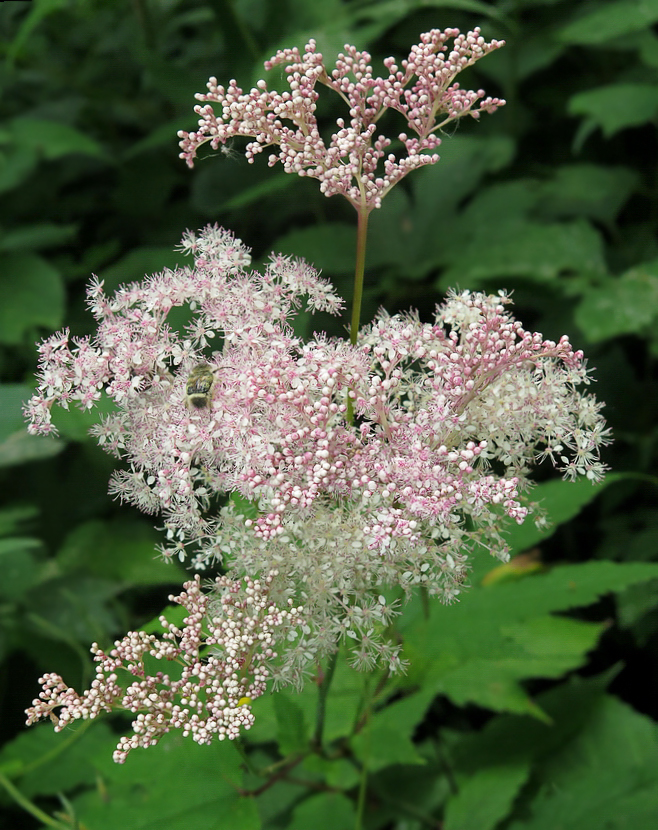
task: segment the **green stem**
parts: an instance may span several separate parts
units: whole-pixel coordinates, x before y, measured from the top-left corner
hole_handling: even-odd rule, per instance
[[[367,235],[369,212],[366,207],[361,207],[358,211],[356,259],[354,282],[352,315],[350,329],[350,342],[352,346],[356,344],[360,321],[364,279]]]
[[[316,721],[316,726],[313,743],[317,751],[321,750],[324,724],[326,711],[326,703],[329,690],[332,681],[338,658],[338,652],[334,652],[330,659],[321,684],[319,688],[319,697]]]
[[[4,774],[0,773],[0,783],[6,791],[24,810],[32,815],[44,825],[62,830],[70,830],[71,824],[65,824],[53,818],[35,805],[16,788],[12,783]]]

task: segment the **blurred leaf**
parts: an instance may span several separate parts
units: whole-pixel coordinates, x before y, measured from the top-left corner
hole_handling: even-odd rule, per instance
[[[323,225],[292,231],[276,240],[274,247],[277,252],[303,258],[309,263],[331,274],[351,274],[354,268],[356,245],[356,227],[341,223],[330,223]]]
[[[622,334],[637,333],[647,329],[658,317],[658,259],[633,268],[615,279],[609,279],[602,285],[591,289],[586,292],[576,310],[575,317],[577,323],[590,342],[599,342]]]
[[[49,458],[59,453],[65,446],[64,442],[51,437],[39,436],[31,436],[27,432],[21,406],[32,396],[32,391],[28,386],[16,384],[0,384],[0,468],[23,464],[31,461]]]
[[[72,239],[78,231],[79,224],[60,225],[53,222],[44,222],[36,224],[23,225],[5,232],[0,238],[0,251],[12,251],[24,249],[37,250],[59,245]]]
[[[507,816],[518,793],[530,774],[530,765],[525,763],[507,765],[503,764],[485,768],[477,772],[460,785],[459,792],[447,801],[444,823],[444,830],[494,830],[500,820]]]
[[[38,164],[38,157],[34,148],[21,145],[4,148],[0,149],[0,194],[11,190],[26,181]],[[0,145],[8,142],[4,136],[0,141]]]
[[[155,548],[160,538],[148,521],[125,517],[110,522],[98,520],[87,522],[79,526],[68,535],[57,555],[57,561],[63,572],[83,571],[88,574],[119,580],[129,585],[159,585],[179,582],[184,572],[178,564],[164,562],[158,555]]]
[[[588,125],[595,125],[602,129],[605,138],[609,138],[621,130],[651,122],[658,116],[658,84],[618,83],[575,94],[569,99],[568,110],[570,114],[589,117]]]
[[[526,277],[530,280],[540,282],[555,280],[560,274],[585,272],[604,273],[605,269],[602,240],[600,234],[585,221],[577,221],[569,223],[541,223],[519,220],[516,224],[475,228],[472,239],[458,256],[457,250],[451,251],[453,263],[443,274],[440,281],[441,286],[459,285],[463,287],[477,287],[482,281],[495,279],[499,281],[513,277]]]
[[[0,343],[9,344],[19,344],[34,327],[44,327],[50,330],[56,329],[61,325],[64,306],[64,292],[59,272],[38,255],[27,253],[0,253],[0,291],[4,299],[0,307]]]
[[[615,42],[627,35],[644,30],[658,20],[658,0],[617,0],[617,2],[611,2],[578,8],[572,20],[557,33],[557,37],[564,42],[573,44],[592,45]]]
[[[80,154],[98,158],[105,158],[105,152],[97,142],[74,127],[64,123],[28,117],[19,117],[10,122],[9,127],[14,136],[17,143],[25,147],[37,149],[48,160],[56,159],[69,154]]]
[[[543,184],[541,188],[541,214],[553,218],[585,216],[600,222],[612,223],[631,194],[641,184],[638,175],[627,167],[607,167],[591,164],[573,164],[558,167],[552,179]]]
[[[287,826],[288,830],[329,830],[335,830],[340,827],[347,828],[354,826],[355,818],[354,802],[340,793],[320,793],[312,796],[304,800],[293,812],[292,820]]]
[[[0,572],[2,576],[0,583],[0,597],[13,602],[19,601],[38,579],[38,573],[37,562],[33,552],[40,550],[42,546],[40,540],[28,537],[10,537],[0,539]]]
[[[107,294],[114,292],[120,285],[142,280],[146,276],[161,272],[166,268],[174,269],[188,264],[188,258],[180,251],[172,251],[171,247],[144,246],[136,248],[115,263],[102,269],[99,275],[104,283],[104,289]]]

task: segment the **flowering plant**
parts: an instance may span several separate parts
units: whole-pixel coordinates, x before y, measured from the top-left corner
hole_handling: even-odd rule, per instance
[[[137,714],[133,739],[122,739],[115,757],[122,762],[130,748],[153,744],[168,729],[179,728],[202,743],[217,735],[231,738],[252,723],[251,705],[267,682],[301,684],[312,668],[344,642],[350,643],[353,665],[368,669],[379,663],[394,672],[404,667],[400,645],[388,632],[400,605],[383,597],[382,589],[397,588],[403,598],[419,585],[446,602],[456,599],[467,574],[469,555],[482,547],[503,560],[508,556],[503,531],[506,517],[522,523],[530,510],[528,474],[537,461],[547,457],[570,478],[601,479],[604,470],[597,453],[608,438],[596,399],[578,389],[589,381],[583,356],[564,336],[556,343],[526,330],[509,314],[507,295],[452,291],[429,323],[412,313],[392,317],[381,311],[370,325],[358,328],[368,214],[397,181],[417,166],[436,162],[437,129],[452,119],[493,109],[505,102],[459,88],[455,74],[502,43],[485,43],[478,32],[434,31],[424,34],[401,69],[389,58],[387,79],[373,78],[368,55],[348,46],[330,75],[311,41],[303,59],[296,50],[280,51],[269,65],[286,62],[291,92],[269,93],[264,81],[246,95],[232,82],[226,91],[212,79],[202,100],[222,103],[220,119],[208,104],[198,108],[200,130],[182,136],[183,157],[191,164],[200,143],[216,146],[239,134],[254,137],[245,152],[250,160],[267,145],[276,145],[285,170],[318,178],[326,195],[343,194],[359,215],[354,304],[349,342],[318,335],[304,343],[291,327],[299,308],[339,313],[344,303],[309,264],[275,255],[262,274],[250,270],[249,250],[229,232],[213,226],[184,236],[181,247],[193,256],[193,265],[155,275],[107,297],[100,282],[93,282],[87,296],[98,326],[95,336],[70,343],[67,331],[51,337],[40,346],[39,388],[27,408],[32,433],[52,433],[51,405],[93,407],[104,392],[116,406],[93,430],[102,446],[125,463],[112,477],[111,492],[147,512],[164,516],[164,557],[186,559],[198,570],[220,563],[227,573],[204,599],[197,578],[177,600],[190,611],[182,630],[165,624],[164,640],[132,632],[107,653],[93,646],[99,672],[91,691],[80,697],[55,675],[43,677],[44,691],[29,712],[30,721],[51,713],[59,730],[73,719],[121,707]],[[350,106],[350,127],[342,122],[326,148],[314,120],[318,81],[337,91]],[[390,140],[374,136],[377,121],[386,108],[400,111],[418,139],[399,134],[408,158],[385,157],[383,177],[375,172]],[[151,676],[142,656],[183,663],[180,680],[163,671]],[[178,305],[189,307],[192,320],[184,332],[170,327],[167,314]],[[138,679],[126,689],[116,680],[119,667]]]

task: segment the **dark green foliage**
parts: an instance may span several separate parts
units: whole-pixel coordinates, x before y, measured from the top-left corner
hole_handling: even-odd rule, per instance
[[[374,0],[114,0],[39,0],[0,3],[0,636],[2,731],[0,828],[45,827],[42,808],[60,827],[341,830],[360,825],[375,830],[650,830],[658,825],[657,753],[658,631],[657,385],[658,331],[658,182],[656,170],[658,91],[658,0],[526,0],[430,2]],[[556,481],[541,467],[534,496],[554,524],[541,532],[530,524],[509,530],[515,561],[499,568],[482,552],[459,606],[446,608],[414,598],[399,625],[411,670],[395,680],[358,674],[339,659],[326,705],[320,753],[317,744],[318,683],[311,678],[300,695],[288,690],[255,701],[256,725],[241,747],[224,742],[201,748],[174,735],[154,749],[134,751],[123,768],[110,761],[117,738],[107,721],[55,735],[47,724],[24,731],[22,713],[36,693],[39,673],[55,670],[80,689],[91,680],[90,642],[104,644],[156,617],[185,572],[155,560],[154,520],[112,503],[105,490],[112,463],[86,434],[90,419],[76,411],[59,415],[60,439],[30,438],[22,426],[21,405],[30,395],[36,361],[35,341],[66,324],[76,336],[90,332],[83,287],[93,271],[111,288],[181,261],[172,251],[184,230],[215,221],[232,229],[262,258],[273,250],[307,257],[348,296],[354,256],[353,216],[345,203],[323,198],[312,183],[232,154],[201,159],[192,172],[178,158],[176,131],[194,127],[193,96],[211,75],[248,86],[263,75],[262,59],[314,36],[328,61],[347,41],[372,52],[374,59],[405,54],[422,30],[477,25],[509,45],[482,61],[464,84],[507,98],[507,107],[444,137],[440,163],[417,173],[391,194],[371,220],[364,319],[382,305],[392,312],[414,306],[426,320],[446,288],[513,289],[517,318],[555,339],[565,332],[588,355],[616,440],[605,456],[615,472],[602,487]],[[320,101],[321,122],[328,131],[337,113]],[[32,816],[21,808],[14,788],[32,803]],[[344,321],[329,321],[331,334],[342,334]],[[309,331],[326,322],[303,320]],[[396,134],[394,118],[382,128]]]

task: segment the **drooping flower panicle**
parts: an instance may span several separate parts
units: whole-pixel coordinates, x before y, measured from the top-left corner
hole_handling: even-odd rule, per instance
[[[302,56],[297,48],[281,50],[264,65],[267,70],[284,65],[290,90],[282,93],[268,89],[266,81],[262,80],[246,94],[233,79],[225,89],[213,76],[207,84],[208,92],[195,96],[205,104],[194,107],[200,122],[196,132],[179,132],[182,158],[192,167],[199,147],[208,141],[214,150],[237,136],[251,138],[244,153],[250,162],[266,148],[278,148],[269,157],[269,166],[280,162],[286,172],[319,179],[321,191],[328,196],[341,194],[358,209],[377,209],[386,193],[413,169],[439,161],[435,151],[441,142],[437,132],[447,124],[466,115],[478,118],[481,112],[491,113],[505,103],[501,98],[485,97],[484,91],[463,90],[455,79],[459,73],[493,50],[500,48],[505,41],[485,41],[478,28],[463,35],[458,29],[432,30],[422,35],[420,41],[398,67],[393,57],[384,61],[388,77],[374,77],[369,54],[347,44],[329,72],[313,39],[308,42]],[[319,83],[339,93],[349,110],[349,120],[339,118],[328,146],[322,137],[316,118]],[[392,141],[384,135],[376,135],[378,123],[388,108],[402,114],[412,135],[402,132],[397,136],[407,154],[399,158],[388,151]],[[219,104],[222,112],[216,113],[212,104]]]

